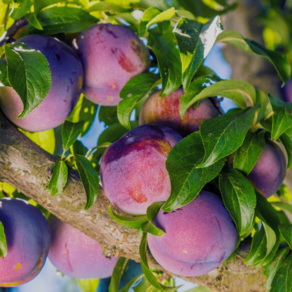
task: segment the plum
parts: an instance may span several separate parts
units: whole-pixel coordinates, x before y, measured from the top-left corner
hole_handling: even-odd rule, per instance
[[[184,95],[184,90],[180,88],[165,97],[159,97],[161,91],[156,91],[146,100],[141,109],[139,117],[139,125],[148,124],[158,124],[167,126],[177,131],[181,134],[185,136],[199,130],[200,125],[204,120],[212,118],[218,116],[218,112],[215,107],[209,99],[205,99],[201,101],[196,109],[193,106],[189,107],[185,115],[185,118],[182,120],[180,116],[179,109],[181,96]]]
[[[0,87],[0,106],[5,115],[15,124],[22,129],[32,132],[44,131],[55,127],[61,124],[69,115],[78,101],[83,85],[83,69],[79,58],[75,52],[69,46],[53,37],[37,35],[29,35],[17,40],[16,42],[22,42],[31,48],[41,51],[46,57],[50,67],[52,79],[51,89],[41,104],[24,118],[16,118],[23,111],[23,105],[20,98],[13,88],[9,87]]]
[[[125,134],[121,139],[110,145],[103,155],[101,162],[100,175],[105,194],[113,205],[130,214],[145,214],[148,207],[155,202],[166,201],[170,194],[170,179],[165,164],[168,154],[172,148],[182,137],[175,131],[168,127],[157,125],[144,125],[133,129]]]
[[[37,276],[41,270],[48,254],[50,242],[50,228],[46,219],[38,209],[27,202],[20,199],[4,198],[0,200],[0,220],[3,224],[7,243],[7,253],[6,257],[0,259],[0,287],[14,287],[25,283],[31,280]]]
[[[52,232],[51,242],[49,252],[49,259],[58,270],[64,274],[73,277],[81,278],[85,279],[90,278],[105,278],[111,276],[118,258],[116,257],[107,258],[102,254],[102,250],[98,242],[73,227],[72,226],[61,221],[55,217],[49,219]]]
[[[191,277],[203,275],[218,267],[222,263],[231,255],[237,244],[238,234],[233,221],[220,198],[214,194],[203,190],[191,203],[169,213],[160,210],[154,221],[155,225],[165,231],[164,235],[159,237],[148,234],[148,245],[151,253],[158,263],[169,272],[182,276],[187,276]]]
[[[74,43],[84,68],[85,76],[83,93],[87,99],[97,104],[110,106],[117,105],[121,99],[119,95],[121,90],[128,80],[137,75],[148,70],[150,64],[149,51],[135,33],[129,28],[121,25],[103,24],[97,24],[82,32]]]
[[[274,142],[270,140],[268,140],[265,145],[263,152],[252,170],[247,177],[253,184],[256,190],[258,190],[263,196],[267,198],[274,194],[279,188],[283,182],[286,174],[286,159],[284,154],[280,147]]]

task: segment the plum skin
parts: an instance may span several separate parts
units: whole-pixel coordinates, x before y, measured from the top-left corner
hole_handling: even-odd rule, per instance
[[[285,177],[286,173],[286,159],[284,154],[280,147],[273,141],[270,140],[266,142],[263,152],[260,156],[254,167],[247,177],[253,184],[256,190],[257,190],[266,198],[267,198],[274,194],[280,187]]]
[[[44,264],[48,254],[51,234],[49,225],[45,217],[38,209],[27,202],[19,199],[9,199],[5,198],[0,200],[0,220],[3,224],[7,242],[8,251],[6,257],[0,259],[0,287],[14,287],[28,282],[37,276],[41,270]]]
[[[129,214],[146,214],[147,207],[155,202],[166,201],[170,194],[170,179],[165,164],[168,154],[175,144],[183,138],[180,135],[170,128],[158,125],[144,125],[133,129],[125,134],[122,138],[111,145],[104,154],[101,161],[100,175],[105,194],[112,204]]]
[[[0,106],[5,115],[15,124],[22,129],[32,132],[44,131],[55,127],[61,124],[69,115],[75,106],[79,98],[83,85],[83,70],[81,62],[74,50],[64,43],[52,37],[37,35],[30,35],[19,39],[14,43],[22,42],[31,48],[41,51],[47,59],[51,71],[52,81],[50,91],[40,105],[24,118],[16,118],[23,111],[23,104],[18,94],[10,87],[0,87]]]
[[[49,259],[58,270],[64,274],[73,277],[81,278],[85,279],[90,278],[105,278],[111,276],[116,263],[118,261],[118,257],[112,257],[109,259],[102,254],[102,250],[98,242],[73,227],[72,226],[61,221],[55,217],[50,218],[50,224],[52,232],[51,241],[49,252]]]
[[[191,203],[169,213],[160,210],[154,221],[155,225],[166,232],[163,236],[155,236],[148,233],[148,245],[151,253],[158,263],[169,272],[182,276],[194,277],[203,275],[218,267],[221,264],[231,255],[237,244],[238,236],[234,223],[228,212],[225,208],[221,199],[214,194],[206,191],[202,191]]]
[[[182,120],[180,116],[179,109],[181,96],[185,94],[184,90],[180,88],[165,97],[159,97],[161,91],[157,91],[150,95],[143,105],[140,112],[139,119],[139,125],[148,124],[157,124],[167,126],[175,130],[184,136],[188,135],[194,132],[199,130],[200,125],[204,120],[213,118],[218,116],[218,111],[209,99],[205,99],[200,102],[198,107],[194,108],[193,106],[189,107],[185,114],[185,118]]]
[[[148,70],[150,64],[149,51],[135,33],[129,28],[121,25],[103,24],[98,24],[93,26],[81,33],[75,42],[75,47],[83,65],[85,74],[84,87],[84,96],[91,101],[97,104],[110,106],[117,105],[121,99],[119,95],[121,90],[128,80],[135,76]]]

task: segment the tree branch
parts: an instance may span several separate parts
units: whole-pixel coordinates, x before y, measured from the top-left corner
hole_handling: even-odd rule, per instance
[[[102,187],[96,201],[90,209],[85,211],[86,196],[77,171],[69,167],[69,173],[68,182],[64,190],[59,196],[51,197],[48,190],[48,184],[51,177],[54,164],[57,158],[44,151],[25,136],[0,112],[0,180],[10,184],[34,200],[63,221],[73,226],[99,242],[103,249],[104,254],[108,256],[113,255],[117,256],[119,255],[139,261],[139,248],[140,238],[136,230],[128,229],[116,223],[109,215],[107,210],[110,203],[105,196]],[[192,282],[218,291],[239,292],[255,291],[260,292],[266,291],[264,285],[266,278],[263,274],[263,269],[252,268],[243,264],[243,259],[248,254],[251,242],[247,241],[242,244],[236,257],[226,264],[222,265],[215,270],[203,276],[191,278],[180,277]],[[155,268],[163,270],[150,255],[149,256],[149,264]],[[113,207],[116,212],[122,214],[120,211]]]

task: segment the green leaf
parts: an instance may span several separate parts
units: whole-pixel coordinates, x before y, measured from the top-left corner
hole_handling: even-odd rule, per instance
[[[0,60],[0,82],[2,81],[6,74],[6,62],[2,60]]]
[[[74,144],[70,146],[70,154],[81,155],[81,156],[85,156],[87,152],[87,148],[84,146],[83,145],[78,139]]]
[[[76,280],[80,289],[84,292],[96,292],[97,289],[100,281],[99,279],[80,279],[76,278]]]
[[[3,258],[7,255],[7,245],[6,238],[4,230],[4,227],[1,221],[0,223],[0,257]]]
[[[275,207],[279,208],[290,213],[291,215],[292,213],[292,205],[289,204],[284,202],[271,202],[271,204]]]
[[[146,233],[149,233],[155,236],[162,236],[166,233],[164,231],[156,227],[153,223],[149,222],[145,222],[141,227],[141,230]]]
[[[120,257],[117,262],[114,268],[112,275],[110,284],[109,289],[110,292],[119,292],[119,287],[122,275],[125,271],[127,267],[129,259],[122,257]]]
[[[270,291],[272,282],[277,272],[281,267],[283,262],[287,256],[289,252],[290,249],[289,246],[278,251],[273,261],[269,264],[265,266],[265,270],[264,273],[267,277],[267,281],[265,285],[267,289],[268,291],[269,289]]]
[[[118,122],[117,113],[117,106],[100,106],[98,114],[98,118],[100,122],[104,122],[107,126],[114,124]]]
[[[254,105],[256,102],[256,92],[253,86],[245,81],[233,80],[227,80],[218,82],[209,86],[205,88],[199,92],[196,84],[192,85],[196,80],[190,85],[188,92],[181,98],[180,114],[183,119],[188,108],[193,104],[201,100],[211,96],[220,96],[229,98],[235,102],[239,107],[244,108],[250,105]]]
[[[292,290],[292,254],[290,254],[284,261],[281,265],[274,278],[272,282],[271,288],[270,292],[291,292]]]
[[[278,188],[277,195],[281,197],[289,203],[291,202],[291,193],[289,188],[284,184],[283,183],[279,189]]]
[[[25,0],[15,9],[14,9],[10,16],[12,18],[16,20],[22,17],[29,12],[31,7],[33,3],[33,0]]]
[[[42,26],[38,20],[36,16],[35,12],[31,12],[27,14],[26,13],[25,18],[30,22],[28,23],[34,27],[39,30],[43,30]]]
[[[256,133],[248,132],[243,143],[237,151],[236,151],[233,163],[233,167],[240,170],[247,175],[249,174],[254,167],[256,163],[263,151],[265,146],[265,133],[266,132],[262,131],[258,133]]]
[[[205,24],[198,23],[197,21],[189,19],[181,18],[174,30],[179,48],[180,52],[181,59],[182,65],[182,71],[183,75],[182,80],[183,87],[186,92],[189,86],[194,75],[210,51],[214,44],[218,35],[222,31],[221,26],[220,17],[216,17]]]
[[[147,208],[147,210],[146,214],[149,221],[152,222],[153,222],[153,221],[156,217],[159,211],[164,203],[165,202],[156,202],[152,204]]]
[[[122,288],[119,292],[128,292],[133,285],[139,280],[143,277],[144,277],[144,274],[140,274],[142,275],[139,275],[134,278],[127,283],[127,285]]]
[[[68,150],[70,147],[70,146],[74,144],[78,137],[82,132],[83,126],[84,126],[84,122],[83,121],[76,123],[72,123],[68,121],[65,121],[62,127],[62,139],[64,151]]]
[[[233,31],[223,30],[225,31],[221,32],[217,38],[216,42],[223,42],[234,46],[246,51],[251,52],[266,58],[273,64],[278,74],[285,84],[290,78],[291,74],[291,67],[288,61],[286,56],[282,53],[269,50],[268,49],[252,40],[247,39],[242,37],[240,33]]]
[[[209,166],[223,158],[229,155],[235,151],[241,146],[250,127],[254,119],[255,113],[258,107],[252,107],[247,109],[234,109],[230,111],[226,114],[215,118],[203,121],[200,127],[200,135],[201,135],[205,151],[205,156],[203,162],[197,166],[201,168]]]
[[[170,8],[167,10],[162,12],[158,9],[154,7],[150,7],[144,11],[143,17],[141,18],[139,28],[139,37],[144,37],[150,26],[156,23],[162,22],[166,20],[171,20],[175,15],[175,9],[174,7]]]
[[[89,209],[97,198],[99,190],[99,179],[98,174],[94,168],[93,168],[92,164],[88,159],[83,156],[77,155],[73,156],[75,157],[77,168],[78,171],[85,190],[87,198],[87,204],[86,202],[85,210]]]
[[[141,1],[136,1],[134,2],[138,2],[138,7],[148,8],[150,7],[154,7],[158,9],[163,11],[169,9],[170,7],[170,6],[166,1],[162,0],[139,0]],[[119,1],[121,0],[117,0],[115,1]]]
[[[292,164],[292,128],[290,128],[286,130],[279,138],[280,141],[284,147],[286,151],[288,159],[287,165],[287,169],[291,168]]]
[[[141,266],[145,276],[152,286],[159,290],[170,291],[174,291],[178,289],[180,287],[168,287],[163,285],[159,283],[157,279],[153,274],[149,268],[147,260],[147,233],[143,232],[142,238],[140,244],[139,250]]]
[[[76,123],[80,121],[84,121],[83,129],[81,135],[82,136],[86,134],[90,127],[95,117],[97,108],[99,106],[86,99],[83,94],[81,94],[81,95],[78,102],[74,108],[70,115],[67,119],[67,121],[74,123]]]
[[[58,160],[57,160],[54,166],[53,173],[49,183],[48,188],[50,192],[51,196],[55,196],[60,194],[63,190],[67,183],[68,175],[68,168],[65,161],[61,161],[60,159]]]
[[[36,13],[36,15],[39,11],[48,6],[50,6],[57,3],[67,2],[69,0],[34,0],[34,10]]]
[[[176,41],[172,32],[169,32],[162,35],[150,33],[148,39],[148,47],[152,49],[157,59],[159,69],[162,80],[162,90],[160,96],[164,97],[174,91],[181,86],[182,80],[182,68],[180,56],[179,51],[177,47]]]
[[[39,51],[31,49],[23,43],[16,43],[9,46],[5,46],[5,53],[8,66],[7,70],[9,82],[13,88],[19,95],[23,103],[24,107],[22,112],[18,117],[24,118],[44,100],[50,89],[51,83],[51,74],[48,62],[45,56]]]
[[[185,138],[175,145],[168,155],[166,163],[166,167],[170,177],[171,185],[171,194],[162,209],[167,212],[170,212],[191,202],[200,192],[206,183],[207,183],[216,177],[221,170],[224,164],[224,160],[221,160],[214,164],[206,168],[195,168],[202,160],[204,156],[204,149],[199,132],[195,132]]]
[[[257,121],[261,121],[265,116],[268,104],[268,99],[266,94],[260,90],[258,89],[256,89],[256,104],[260,104],[261,106],[261,107],[258,112],[258,117]]]
[[[279,224],[279,230],[281,234],[292,250],[292,226],[290,223],[289,225],[285,224],[281,224],[280,226]]]
[[[135,76],[128,81],[122,89],[120,93],[120,96],[123,100],[120,101],[117,108],[117,112],[118,118],[122,126],[129,130],[131,129],[131,125],[129,120],[131,113],[139,100],[147,94],[160,78],[159,75],[154,75],[150,73],[144,73],[139,75]]]
[[[245,176],[241,173],[235,169],[229,168],[224,170],[223,170],[219,176],[219,186],[220,190],[225,206],[229,212],[236,224],[239,236],[246,236],[250,230],[253,225],[255,213],[256,201],[256,195],[253,186]]]
[[[269,93],[268,96],[272,106],[274,113],[272,117],[272,125],[271,138],[275,140],[276,140],[288,129],[292,127],[292,115],[291,117],[292,109],[292,103],[287,103],[275,98]]]
[[[201,286],[198,286],[196,287],[186,291],[184,292],[214,292],[214,291]]]
[[[98,22],[98,19],[92,16],[87,12],[81,9],[72,7],[52,7],[41,11],[38,15],[38,20],[43,28],[42,32],[38,30],[37,33],[42,34],[47,34],[70,33],[75,33],[83,31],[90,27]],[[34,32],[34,28],[30,28],[30,33]]]
[[[117,13],[122,13],[130,11],[128,10],[130,9],[112,3],[108,3],[104,2],[94,1],[95,2],[90,2],[89,5],[88,12],[101,11],[106,11],[114,14]]]
[[[148,222],[147,216],[146,215],[128,216],[123,216],[119,215],[112,210],[111,206],[109,206],[108,209],[108,211],[111,217],[117,222],[125,227],[135,229],[140,229],[145,222]]]

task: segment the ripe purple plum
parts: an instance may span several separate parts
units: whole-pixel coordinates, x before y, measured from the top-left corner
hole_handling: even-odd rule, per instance
[[[262,153],[254,167],[247,177],[253,184],[256,189],[265,197],[267,198],[274,194],[279,188],[283,182],[286,174],[286,159],[284,154],[280,147],[272,140],[267,141],[264,149]]]
[[[121,99],[119,95],[121,90],[128,80],[137,75],[148,70],[150,65],[149,52],[137,35],[129,28],[121,25],[103,24],[97,24],[86,30],[80,34],[75,44],[79,56],[83,65],[85,75],[84,88],[83,92],[86,98],[97,104],[112,106],[117,105]]]
[[[185,136],[199,130],[200,125],[204,120],[212,118],[218,116],[218,112],[215,107],[209,99],[205,99],[200,102],[198,107],[194,108],[193,106],[189,107],[185,115],[185,118],[182,120],[180,116],[179,109],[181,96],[185,94],[182,88],[180,88],[165,97],[159,97],[161,91],[156,91],[146,100],[141,109],[139,119],[139,125],[150,124],[157,124],[167,126],[177,131],[181,134]]]
[[[221,264],[231,255],[236,246],[238,238],[238,234],[233,221],[220,198],[214,194],[206,191],[202,191],[192,202],[187,205],[168,213],[160,210],[154,221],[155,225],[165,231],[164,235],[159,237],[148,234],[148,245],[153,256],[161,266],[170,272],[182,276],[187,276],[191,277],[203,275],[218,267]]]
[[[61,221],[55,217],[49,219],[51,227],[52,234],[49,252],[49,259],[58,270],[64,274],[73,277],[81,278],[85,279],[90,278],[105,278],[111,276],[116,263],[118,261],[118,257],[107,258],[102,254],[102,250],[98,242],[73,227],[72,226]]]
[[[168,154],[175,144],[183,138],[180,135],[170,128],[158,125],[144,125],[133,129],[125,134],[121,139],[110,145],[102,157],[100,172],[102,184],[106,195],[112,204],[129,214],[146,214],[147,207],[155,202],[166,201],[169,196],[171,191],[170,184],[170,179],[165,164]]]
[[[7,254],[4,258],[0,258],[0,287],[14,287],[28,282],[37,276],[41,270],[44,264],[48,254],[50,242],[50,228],[46,219],[38,209],[27,202],[19,199],[4,198],[0,200],[0,220],[3,224],[7,243]]]
[[[37,35],[30,35],[19,39],[15,42],[22,42],[31,48],[38,50],[44,54],[47,59],[51,71],[52,81],[50,91],[40,105],[24,118],[16,118],[23,111],[23,106],[20,96],[10,87],[0,87],[0,106],[5,115],[15,124],[22,129],[32,132],[37,132],[51,129],[61,124],[69,115],[75,106],[79,98],[83,85],[83,70],[81,62],[76,53],[69,46],[53,37]]]
[[[292,79],[290,79],[287,83],[285,87],[284,88],[284,101],[289,102],[291,103],[292,101]]]

